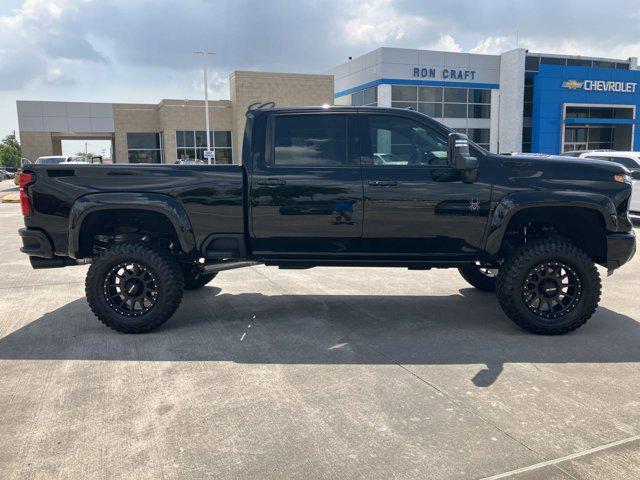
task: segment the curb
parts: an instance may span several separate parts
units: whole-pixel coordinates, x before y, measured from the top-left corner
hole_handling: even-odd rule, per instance
[[[11,194],[6,194],[1,197],[1,203],[20,203],[19,193],[9,193]]]

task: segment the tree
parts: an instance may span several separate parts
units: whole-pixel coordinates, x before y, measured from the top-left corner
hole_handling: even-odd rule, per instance
[[[80,151],[76,153],[75,156],[80,156],[85,157],[89,160],[91,160],[92,157],[96,156],[94,153],[90,152],[85,153],[85,152]]]
[[[0,166],[17,168],[20,167],[21,153],[21,147],[14,134],[10,134],[5,137],[0,144]]]

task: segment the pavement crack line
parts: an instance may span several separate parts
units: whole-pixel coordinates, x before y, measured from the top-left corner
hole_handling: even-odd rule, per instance
[[[561,463],[619,446],[638,441],[640,441],[640,435],[634,436],[611,442],[595,447],[554,459],[541,462],[522,468],[505,472],[489,477],[484,477],[479,480],[496,480],[542,468],[548,466],[557,466],[557,464]],[[563,469],[559,469],[565,473],[566,473]]]

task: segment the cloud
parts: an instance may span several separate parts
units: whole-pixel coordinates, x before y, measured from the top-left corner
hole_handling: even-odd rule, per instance
[[[457,43],[451,35],[447,34],[441,34],[437,42],[426,45],[419,47],[423,49],[454,52],[461,52],[462,50],[461,46]]]
[[[47,72],[43,79],[44,83],[49,85],[56,86],[69,87],[75,85],[76,83],[75,79],[72,78],[63,74],[59,68],[50,68]]]
[[[26,0],[22,7],[0,17],[0,90],[17,90],[32,82],[41,81],[69,87],[74,83],[60,72],[55,78],[51,77],[52,68],[64,60],[96,62],[104,63],[108,62],[107,58],[95,49],[86,36],[88,28],[80,19],[80,12],[91,5],[91,0],[82,0],[74,2],[70,0]]]
[[[470,49],[470,53],[487,54],[498,54],[511,49],[516,48],[515,42],[511,38],[503,36],[499,37],[489,36],[477,42],[476,46]]]
[[[404,14],[396,8],[390,0],[374,0],[365,7],[361,2],[352,2],[345,12],[347,20],[342,24],[343,35],[348,44],[375,44],[382,45],[392,42],[397,42],[414,35],[418,31],[426,27],[428,23],[424,17]]]

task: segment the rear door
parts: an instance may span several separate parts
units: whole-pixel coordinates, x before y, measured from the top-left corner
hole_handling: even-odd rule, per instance
[[[265,154],[256,160],[250,181],[251,221],[250,229],[254,254],[265,256],[297,256],[348,255],[358,251],[360,247],[363,221],[363,193],[355,115],[344,112],[273,113],[268,118]]]
[[[373,256],[394,256],[456,258],[473,255],[482,242],[488,216],[491,187],[485,157],[478,153],[479,166],[477,182],[463,183],[459,172],[449,167],[446,156],[448,132],[433,125],[426,118],[423,122],[407,112],[361,114],[362,138],[362,169],[365,204],[365,219],[363,233],[363,248]]]

